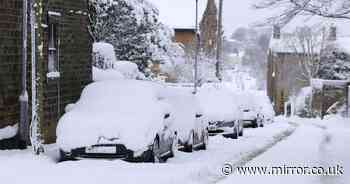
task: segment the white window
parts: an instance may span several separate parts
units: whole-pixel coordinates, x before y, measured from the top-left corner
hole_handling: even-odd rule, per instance
[[[54,72],[59,72],[58,47],[58,36],[57,23],[50,23],[49,26],[48,49],[48,71],[49,73]]]

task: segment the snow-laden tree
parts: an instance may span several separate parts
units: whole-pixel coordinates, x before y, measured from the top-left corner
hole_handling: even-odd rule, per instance
[[[324,55],[321,59],[321,66],[318,73],[318,77],[322,79],[333,80],[349,80],[350,78],[350,54],[344,51],[335,44],[330,44],[329,46],[328,44],[326,51]]]
[[[286,41],[288,42],[287,45],[291,51],[291,52],[295,53],[296,58],[298,62],[300,69],[300,77],[296,79],[307,84],[310,84],[311,79],[318,78],[318,74],[321,67],[321,58],[326,50],[327,42],[327,35],[326,30],[322,27],[309,27],[305,26],[303,27],[297,27],[293,33],[289,37]]]
[[[277,15],[271,17],[267,20],[269,24],[270,23],[284,25],[288,23],[293,19],[298,16],[319,16],[329,18],[350,20],[350,0],[261,0],[253,6],[256,8],[261,9],[273,9],[277,11]]]
[[[167,65],[166,68],[171,66],[179,55],[177,51],[179,48],[172,40],[173,32],[168,28],[158,21],[158,10],[151,4],[144,0],[90,0],[90,9],[95,13],[90,15],[91,25],[90,30],[95,42],[106,42],[113,45],[116,53],[117,60],[131,61],[136,63],[141,71],[148,76],[152,76],[151,67],[152,69],[154,64]]]

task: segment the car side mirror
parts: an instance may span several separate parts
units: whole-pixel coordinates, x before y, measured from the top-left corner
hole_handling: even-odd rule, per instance
[[[170,114],[168,113],[164,115],[164,119],[166,119],[170,118]]]

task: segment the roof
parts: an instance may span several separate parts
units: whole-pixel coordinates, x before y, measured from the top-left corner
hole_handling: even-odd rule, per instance
[[[196,5],[196,1],[194,0],[147,0],[150,2],[154,4],[159,10],[160,16],[160,20],[165,24],[171,27],[172,28],[179,28],[183,29],[190,28],[194,29],[195,27],[195,17],[196,13],[195,9]],[[207,0],[198,0],[199,12],[199,17],[198,24],[202,18],[203,15],[207,5]]]

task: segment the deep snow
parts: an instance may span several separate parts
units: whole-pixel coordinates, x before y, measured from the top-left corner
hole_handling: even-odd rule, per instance
[[[276,167],[281,166],[302,167],[306,166],[311,167],[318,167],[322,166],[326,168],[335,166],[338,164],[344,168],[345,173],[341,176],[311,176],[289,175],[285,176],[251,175],[242,175],[236,172],[225,180],[219,183],[222,184],[231,184],[232,182],[245,183],[258,183],[262,182],[271,184],[278,183],[293,184],[297,183],[300,184],[346,184],[350,179],[350,174],[346,172],[350,169],[350,159],[347,148],[350,142],[350,130],[349,119],[345,119],[336,117],[332,117],[323,121],[316,119],[310,119],[292,118],[288,120],[297,123],[299,126],[293,135],[287,139],[282,141],[262,155],[256,158],[244,166],[260,167],[258,166]]]

